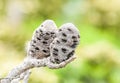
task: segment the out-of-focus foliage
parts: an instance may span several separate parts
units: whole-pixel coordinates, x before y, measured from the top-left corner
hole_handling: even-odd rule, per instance
[[[85,0],[84,4],[85,8],[85,12],[84,13],[85,17],[85,21],[87,21],[91,24],[95,25],[96,27],[100,29],[109,31],[116,35],[116,36],[120,38],[120,33],[119,35],[120,31],[120,27],[119,29],[120,25],[119,26],[120,22],[120,0]]]
[[[37,0],[38,3],[38,5],[39,3],[38,8],[35,15],[40,16],[40,15],[45,19],[47,19],[53,17],[58,13],[60,13],[61,10],[63,5],[65,4],[67,0],[57,0],[59,1],[55,0]]]
[[[120,1],[118,0],[0,0],[0,69],[0,78],[5,77],[6,74],[13,68],[21,62],[22,62],[25,57],[26,57],[25,46],[26,42],[30,40],[33,32],[40,24],[43,20],[52,18],[51,19],[55,21],[58,26],[59,26],[64,23],[69,22],[73,22],[80,31],[81,38],[80,40],[80,44],[76,50],[76,53],[77,59],[65,67],[65,68],[54,70],[46,68],[33,69],[29,81],[29,83],[120,83],[120,30],[119,26],[120,20],[119,21],[120,15]]]
[[[1,32],[0,35],[0,40],[2,40],[2,42],[8,45],[13,47],[17,50],[19,51],[23,51],[24,46],[25,48],[25,43],[27,40],[26,41],[27,37],[25,34],[23,34],[18,32],[17,34],[16,31],[12,30],[7,30],[9,31],[5,30],[5,32]],[[6,33],[7,33],[7,34],[6,35]]]

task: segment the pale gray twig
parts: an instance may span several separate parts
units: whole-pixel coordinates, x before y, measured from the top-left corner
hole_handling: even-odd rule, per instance
[[[64,67],[69,63],[75,59],[75,56],[73,56],[67,60],[60,63],[61,64],[52,63],[50,59],[50,57],[41,59],[30,59],[26,58],[23,63],[22,63],[12,70],[10,72],[7,76],[7,77],[1,80],[0,79],[0,83],[20,83],[18,82],[22,79],[26,80],[25,79],[28,80],[28,78],[29,77],[29,73],[28,72],[28,76],[27,74],[28,77],[26,77],[24,78],[20,78],[20,75],[25,74],[24,72],[29,71],[29,69],[36,67],[43,67],[47,66],[47,67],[52,69],[56,69]],[[24,83],[28,83],[27,82],[27,80],[26,82],[24,81]]]

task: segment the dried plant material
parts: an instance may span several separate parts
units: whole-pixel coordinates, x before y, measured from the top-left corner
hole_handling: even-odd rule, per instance
[[[21,64],[17,66],[9,72],[9,74],[4,78],[0,80],[0,83],[19,83],[22,79],[23,81],[23,83],[28,83],[28,81],[31,71],[30,73],[30,69],[37,67],[47,67],[51,69],[56,69],[64,67],[69,63],[73,61],[75,59],[75,55],[74,54],[76,46],[80,43],[79,42],[80,37],[78,29],[71,23],[69,23],[63,24],[58,30],[55,24],[52,20],[45,20],[34,32],[32,38],[29,42],[26,48],[27,48],[27,56]]]
[[[56,37],[56,33],[57,27],[55,23],[51,20],[47,20],[45,21],[35,30],[33,34],[32,39],[28,44],[27,53],[27,55],[33,58],[35,58],[39,59],[44,58],[50,56],[50,47],[49,49],[50,44],[54,39]]]
[[[80,43],[79,42],[80,37],[78,29],[71,23],[65,23],[67,24],[63,24],[60,28],[57,33],[57,36],[53,41],[50,46],[51,57],[51,61],[54,63],[60,63],[68,59],[72,56],[74,55],[75,50],[76,46]]]

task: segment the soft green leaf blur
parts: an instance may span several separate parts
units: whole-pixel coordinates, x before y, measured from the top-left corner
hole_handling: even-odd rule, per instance
[[[69,64],[64,68],[58,69],[38,68],[32,69],[32,72],[29,81],[29,83],[120,83],[120,0],[0,0],[0,78],[2,78],[6,76],[10,70],[21,63],[26,56],[26,54],[25,47],[27,42],[31,39],[33,31],[45,20],[47,19],[51,19],[55,21],[57,26],[60,27],[63,23],[70,22],[74,23],[76,26],[80,31],[80,33],[81,37],[79,46],[77,47],[75,55],[77,56],[77,59]]]

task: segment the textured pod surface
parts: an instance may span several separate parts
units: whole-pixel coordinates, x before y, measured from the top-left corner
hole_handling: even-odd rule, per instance
[[[47,20],[45,21],[35,30],[33,34],[32,39],[28,44],[27,51],[27,55],[31,57],[39,59],[50,56],[50,47],[49,49],[50,44],[54,39],[56,36],[56,32],[57,28],[55,23],[51,20]]]
[[[79,42],[80,37],[78,29],[71,23],[65,23],[67,24],[63,24],[57,32],[57,36],[51,44],[50,46],[51,60],[52,62],[56,63],[60,63],[68,59],[72,56],[74,55],[75,50],[76,46],[80,43]]]

